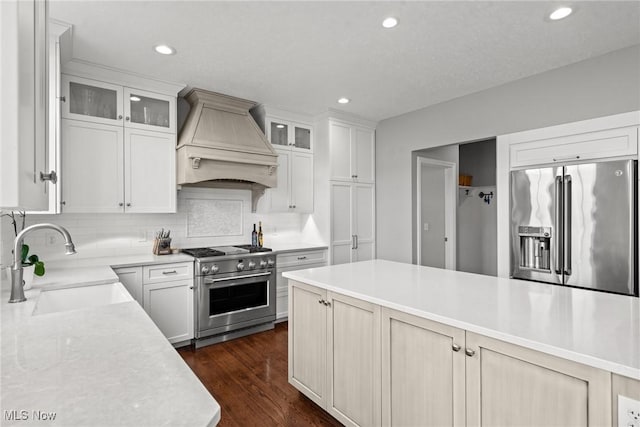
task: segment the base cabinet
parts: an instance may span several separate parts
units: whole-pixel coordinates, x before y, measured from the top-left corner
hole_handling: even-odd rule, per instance
[[[290,280],[289,353],[289,382],[345,425],[426,426],[581,426],[590,427],[611,425],[612,415],[612,374],[606,371],[377,305]]]
[[[467,394],[467,423],[471,425],[493,426],[498,425],[553,426],[600,426],[609,425],[611,418],[610,391],[611,387],[611,373],[584,365],[510,344],[466,331],[466,348],[475,354],[466,360]]]
[[[281,275],[286,272],[310,268],[322,267],[327,265],[327,251],[323,249],[321,250],[304,250],[292,252],[281,253],[277,255],[277,272],[276,270],[277,277],[276,281],[277,285],[276,304],[276,321],[283,321],[287,320],[288,314],[288,280]]]
[[[132,296],[143,308],[156,325],[172,344],[181,344],[190,341],[194,336],[194,301],[193,278],[193,262],[183,262],[181,263],[161,264],[133,267],[123,267],[114,269],[119,279]]]
[[[407,425],[536,426],[597,426],[608,425],[611,416],[610,397],[611,373],[549,355],[393,310],[383,309],[383,406],[383,425]]]
[[[290,318],[289,347],[289,380],[295,387],[345,425],[352,426],[380,425],[380,351],[380,306],[296,282],[291,282],[289,297]]]
[[[463,330],[406,314],[398,311],[382,308],[382,426],[461,426],[465,424],[465,358],[464,347],[465,334]]]

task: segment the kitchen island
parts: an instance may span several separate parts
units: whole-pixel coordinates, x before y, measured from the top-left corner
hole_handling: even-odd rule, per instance
[[[289,377],[292,384],[346,425],[393,424],[461,425],[466,424],[509,425],[516,416],[522,424],[609,425],[617,418],[617,393],[640,399],[640,346],[640,299],[631,297],[377,260],[284,273],[289,280]]]
[[[10,288],[8,280],[3,280],[1,297],[2,321],[2,425],[127,426],[215,426],[220,418],[220,406],[200,382],[137,302],[130,301],[40,315],[33,314],[40,293],[45,289],[98,285],[117,282],[118,278],[109,265],[136,262],[167,262],[168,258],[147,256],[137,260],[103,261],[99,264],[80,267],[50,268],[45,276],[34,281],[34,288],[25,292],[27,302],[8,304]],[[173,260],[182,260],[184,256],[180,255]]]

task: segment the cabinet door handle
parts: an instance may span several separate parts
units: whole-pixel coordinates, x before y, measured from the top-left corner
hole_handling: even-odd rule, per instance
[[[171,270],[173,271],[163,271],[162,274],[165,275],[173,274],[177,274],[177,271],[175,270]]]
[[[352,246],[351,248],[352,250],[355,249],[355,235],[352,235]]]
[[[560,161],[568,161],[580,159],[580,156],[578,155],[575,156],[561,157],[551,159],[555,162]]]
[[[192,290],[195,288],[192,286],[191,286],[188,288]]]
[[[318,301],[320,303],[318,304],[323,304],[324,302],[322,299]]]
[[[473,349],[467,348],[465,350],[465,354],[470,357],[473,357],[475,355],[475,351]]]
[[[355,249],[358,249],[359,244],[358,240],[358,236],[357,235],[353,236],[355,237]]]
[[[118,120],[120,120],[124,117],[122,115],[118,115],[117,119],[118,117]]]
[[[461,346],[458,345],[454,343],[452,346],[453,351],[455,352],[459,352],[461,350]]]
[[[121,207],[125,205],[123,204],[125,203],[121,202],[117,205]]]
[[[303,260],[308,258],[305,256],[301,256],[296,258],[299,260]]]
[[[130,117],[128,115],[125,119],[126,121],[130,121]]]
[[[127,203],[126,205],[127,207],[131,207],[131,203]]]
[[[59,97],[59,98],[61,102],[65,102],[66,104],[66,96],[63,96]]]
[[[328,301],[327,300],[325,305],[330,307],[331,306],[331,302]]]

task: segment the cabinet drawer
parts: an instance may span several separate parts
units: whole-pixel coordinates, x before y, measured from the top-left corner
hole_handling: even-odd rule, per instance
[[[277,267],[283,267],[301,265],[321,263],[326,263],[327,259],[327,250],[310,250],[308,251],[303,251],[286,253],[277,255]]]
[[[143,267],[143,283],[146,284],[187,279],[193,279],[193,263],[190,262],[186,263],[163,264]]]
[[[510,145],[510,159],[512,168],[526,166],[551,164],[623,156],[637,155],[638,127],[625,127],[581,134],[535,140]]]

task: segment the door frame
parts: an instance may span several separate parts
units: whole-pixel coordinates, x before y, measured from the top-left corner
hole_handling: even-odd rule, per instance
[[[425,157],[418,156],[416,168],[416,216],[415,233],[418,235],[416,245],[417,251],[416,264],[421,266],[422,240],[419,233],[422,233],[421,204],[422,197],[421,193],[422,167],[427,166],[436,167],[444,169],[445,181],[445,235],[446,239],[445,250],[445,269],[456,270],[456,238],[457,216],[456,210],[457,204],[457,164],[453,162],[449,162]]]

